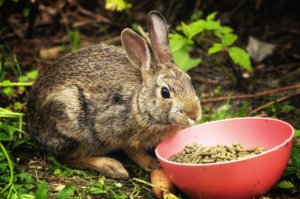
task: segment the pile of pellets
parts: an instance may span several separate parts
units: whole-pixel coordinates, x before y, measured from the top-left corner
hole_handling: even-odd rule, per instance
[[[250,149],[246,149],[242,146],[239,144],[226,145],[206,146],[195,144],[190,144],[185,147],[182,151],[177,154],[174,155],[168,160],[179,163],[198,164],[202,164],[220,162],[236,160],[238,159],[256,155],[266,151],[267,150],[261,147],[255,147]]]

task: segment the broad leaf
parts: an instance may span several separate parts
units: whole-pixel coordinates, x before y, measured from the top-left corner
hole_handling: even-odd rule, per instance
[[[209,14],[206,18],[207,21],[214,20],[217,14],[217,12],[212,12],[214,13]]]
[[[188,46],[192,44],[193,43],[186,38],[178,34],[171,34],[169,35],[170,41],[170,46],[171,52],[175,52],[175,51],[179,50],[185,46],[188,45]]]
[[[222,44],[225,46],[229,46],[233,44],[237,39],[238,38],[237,35],[230,33],[229,34],[225,34],[221,39]]]
[[[210,55],[221,51],[224,47],[222,44],[218,43],[214,43],[213,46],[208,49],[208,54]]]
[[[202,32],[203,32],[204,28],[205,22],[204,20],[199,20],[195,22],[194,22],[190,24],[189,23],[190,30],[189,35],[189,39],[191,39],[198,34]]]
[[[250,57],[248,53],[244,50],[238,47],[231,47],[228,52],[234,63],[235,63],[241,66],[251,72],[252,72],[252,68],[250,60]]]
[[[300,130],[298,129],[299,130],[295,129],[294,130],[295,134],[294,132],[294,137],[299,137],[300,135]]]
[[[295,188],[295,186],[292,182],[288,181],[281,181],[277,184],[277,188],[278,187],[282,189],[288,189]]]
[[[222,26],[220,29],[220,32],[224,34],[232,33],[233,31],[234,30],[230,27],[226,26]]]
[[[201,63],[201,58],[191,58],[187,49],[183,48],[182,49],[174,52],[172,54],[174,58],[175,62],[182,70],[186,72],[197,66],[197,65]]]
[[[204,26],[204,29],[209,30],[214,30],[222,28],[221,27],[219,19],[218,21],[206,21],[203,26]]]

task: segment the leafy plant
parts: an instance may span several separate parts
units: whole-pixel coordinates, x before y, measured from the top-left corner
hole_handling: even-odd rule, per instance
[[[80,32],[76,29],[72,30],[68,30],[68,39],[69,37],[70,47],[71,51],[74,51],[78,49],[80,44]]]
[[[200,122],[202,123],[203,122],[219,120],[228,118],[241,117],[246,117],[248,114],[250,106],[250,102],[245,100],[246,101],[242,101],[237,108],[235,108],[231,105],[229,99],[227,102],[218,108],[216,109],[215,107],[214,109],[207,107],[203,107],[203,117]]]
[[[56,199],[67,199],[72,197],[70,196],[73,196],[76,190],[76,188],[73,183],[69,183],[56,195]]]
[[[7,96],[12,97],[15,92],[14,91],[13,87],[17,87],[19,92],[17,93],[22,93],[25,91],[25,87],[30,86],[32,86],[33,82],[33,80],[37,77],[38,73],[36,69],[25,74],[24,76],[22,75],[18,78],[18,82],[13,82],[9,80],[5,80],[1,82],[0,83],[0,87],[2,87],[4,88],[2,92],[7,95]]]
[[[300,130],[296,130],[295,128],[294,141],[294,142],[290,158],[290,161],[283,175],[281,180],[277,185],[278,188],[283,189],[299,190],[300,188],[300,187],[296,186],[296,184],[299,184],[300,180],[300,139],[299,141],[300,135]]]
[[[233,45],[239,37],[233,33],[233,29],[227,26],[222,26],[220,20],[215,19],[217,12],[214,12],[207,16],[206,19],[200,19],[193,22],[189,24],[182,22],[180,26],[177,27],[177,31],[179,31],[182,33],[174,33],[170,34],[170,43],[171,51],[175,61],[182,70],[187,71],[197,66],[201,63],[202,59],[199,57],[193,59],[190,55],[191,50],[196,44],[201,45],[206,52],[208,56],[210,56],[220,52],[226,52],[233,62],[251,72],[252,70],[249,54],[241,48]],[[208,44],[209,47],[205,49]]]
[[[48,189],[47,182],[43,181],[40,181],[37,186],[37,190],[35,194],[35,198],[38,199],[45,199],[49,197],[49,193],[47,187]]]
[[[132,4],[127,2],[126,0],[106,0],[105,5],[105,9],[115,11],[115,10],[118,11],[123,11],[131,8],[132,6]]]

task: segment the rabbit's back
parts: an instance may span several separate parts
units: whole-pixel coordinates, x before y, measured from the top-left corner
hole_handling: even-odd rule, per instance
[[[79,153],[83,155],[97,150],[105,153],[117,148],[122,144],[122,137],[127,125],[125,120],[115,120],[116,116],[124,119],[128,117],[130,110],[132,97],[141,86],[142,82],[140,71],[139,69],[131,65],[122,49],[116,47],[101,44],[81,49],[75,52],[66,55],[56,62],[53,66],[46,69],[38,78],[33,87],[29,97],[27,118],[28,122],[28,132],[39,141],[47,150],[52,152],[57,155],[62,155],[71,151],[76,147],[86,150]],[[124,128],[120,130],[120,125]]]
[[[42,84],[34,87],[43,88],[43,84],[46,87],[53,87],[58,85],[83,84],[87,87],[102,87],[109,88],[109,86],[118,86],[121,81],[123,86],[129,79],[129,82],[138,84],[142,81],[139,69],[131,65],[126,56],[125,52],[121,48],[103,44],[98,44],[78,50],[78,51],[67,54],[60,59],[52,66],[45,69],[45,70],[35,84]]]

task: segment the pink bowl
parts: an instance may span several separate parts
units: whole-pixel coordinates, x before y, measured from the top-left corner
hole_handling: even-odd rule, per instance
[[[229,119],[201,124],[181,131],[173,137],[166,140],[159,144],[155,151],[158,158],[165,172],[172,182],[183,192],[192,198],[243,198],[241,199],[251,198],[263,195],[273,187],[280,178],[286,166],[289,159],[292,147],[292,140],[294,133],[293,127],[289,124],[280,120],[268,118],[238,118],[234,119]],[[255,156],[228,162],[204,164],[185,164],[175,163],[167,160],[173,155],[181,151],[187,145],[192,143],[197,143],[208,146],[220,144],[240,144],[247,148],[258,146],[265,147],[267,151]]]

